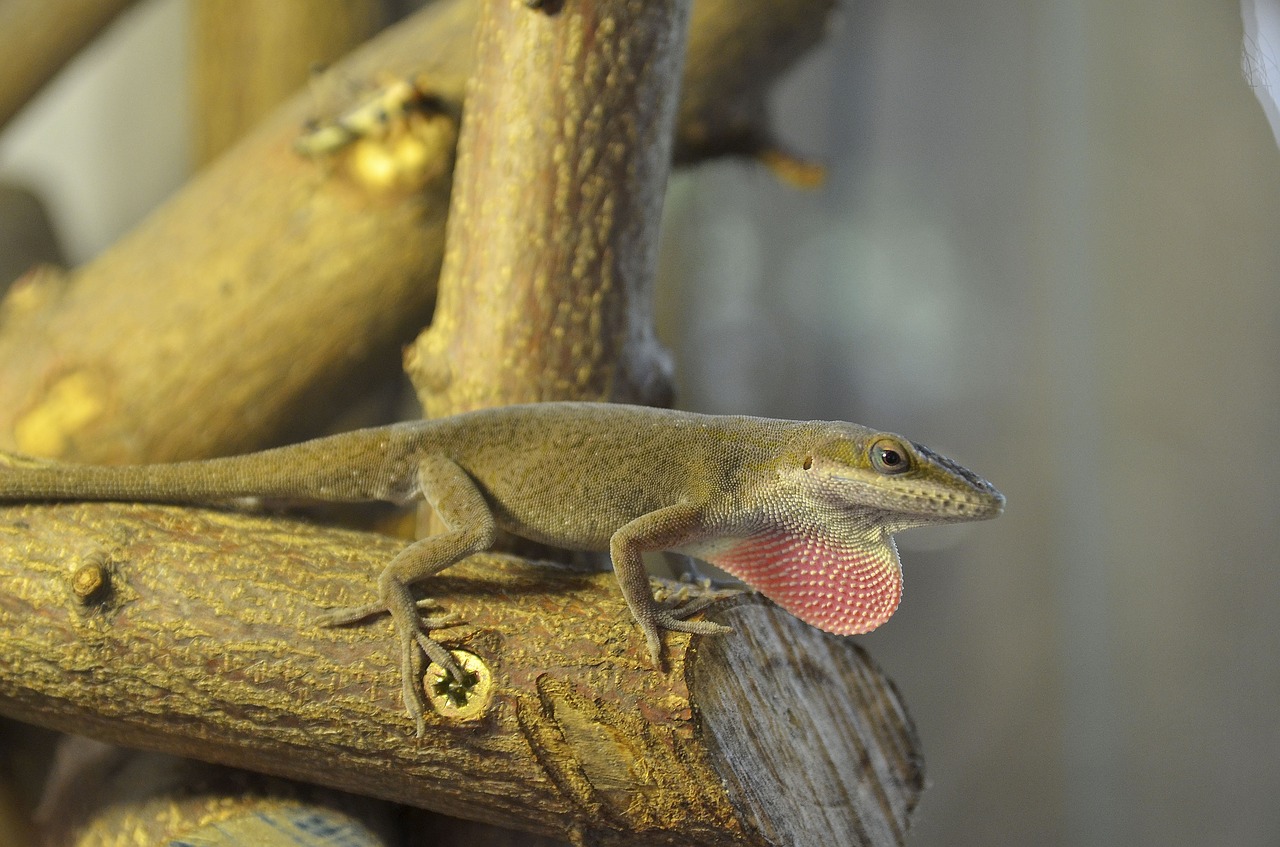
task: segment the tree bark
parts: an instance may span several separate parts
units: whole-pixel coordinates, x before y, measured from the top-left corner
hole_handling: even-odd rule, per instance
[[[611,574],[571,572],[500,556],[475,556],[434,580],[430,589],[463,623],[437,632],[482,674],[472,699],[460,705],[434,693],[425,737],[417,740],[401,701],[395,640],[385,617],[346,629],[322,629],[311,623],[319,607],[364,602],[373,591],[374,575],[398,547],[387,538],[229,512],[119,504],[67,504],[0,508],[0,554],[7,562],[0,598],[0,712],[22,720],[114,742],[264,771],[580,843],[714,845],[900,842],[922,778],[913,730],[896,692],[852,640],[823,635],[753,595],[738,595],[714,607],[711,617],[736,627],[733,635],[705,640],[670,632],[666,638],[667,672],[656,671]]]
[[[390,847],[407,843],[399,835],[393,805],[365,797],[237,769],[107,745],[77,736],[64,736],[41,803],[38,823],[41,847],[102,847],[125,844],[141,847],[181,844],[209,847],[243,847],[265,844],[299,847]]]
[[[433,323],[407,354],[407,368],[429,418],[500,404],[557,400],[613,400],[666,404],[671,400],[670,361],[654,337],[652,294],[662,205],[669,168],[689,6],[687,0],[594,2],[569,0],[550,10],[534,10],[514,0],[485,0],[478,30],[475,69],[468,86],[466,120],[461,137],[439,301]]]

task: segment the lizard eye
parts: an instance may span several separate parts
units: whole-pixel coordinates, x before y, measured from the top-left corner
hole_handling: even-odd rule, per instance
[[[911,469],[910,454],[902,444],[895,439],[884,437],[876,440],[869,449],[869,456],[872,467],[880,473],[888,475],[902,474]]]

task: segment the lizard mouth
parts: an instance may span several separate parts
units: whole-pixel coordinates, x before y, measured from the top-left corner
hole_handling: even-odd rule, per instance
[[[873,501],[874,505],[869,507],[863,503],[845,504],[845,511],[852,515],[860,516],[864,522],[871,518],[871,523],[895,527],[894,531],[914,526],[943,523],[985,520],[1000,516],[1006,502],[1002,494],[984,481],[984,488],[962,489],[931,485],[922,480],[915,483],[899,482],[889,491],[863,491],[861,498]],[[859,480],[849,477],[833,477],[840,481],[859,485]]]
[[[919,515],[923,522],[937,523],[985,520],[997,517],[1003,512],[1005,498],[993,489],[990,493],[985,492],[973,493],[959,493],[951,491],[921,492],[914,501],[919,505],[914,511]]]

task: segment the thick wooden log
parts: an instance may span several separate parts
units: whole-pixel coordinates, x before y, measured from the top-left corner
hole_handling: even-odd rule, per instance
[[[461,623],[435,633],[477,672],[480,682],[465,701],[434,689],[426,736],[417,740],[400,698],[395,639],[386,618],[343,629],[322,629],[311,623],[320,607],[364,602],[373,592],[374,576],[399,545],[388,538],[230,512],[113,503],[5,507],[0,514],[0,714],[117,743],[254,769],[580,843],[719,845],[894,843],[904,833],[923,778],[913,730],[895,690],[851,640],[821,635],[754,595],[739,595],[713,607],[712,615],[738,632],[714,640],[667,634],[667,671],[654,669],[610,572],[580,573],[503,556],[474,556],[426,586]]]

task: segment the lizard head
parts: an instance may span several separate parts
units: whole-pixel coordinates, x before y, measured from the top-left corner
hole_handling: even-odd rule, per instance
[[[804,621],[830,633],[847,635],[868,632],[886,621],[897,608],[902,592],[901,567],[892,534],[911,527],[992,518],[1001,513],[1005,499],[991,484],[952,461],[899,436],[841,423],[827,423],[800,431],[789,449],[783,450],[760,493],[757,525],[744,536],[694,552],[737,576]]]
[[[815,501],[836,510],[857,515],[891,533],[918,526],[988,519],[1000,515],[1006,499],[989,482],[955,462],[901,436],[834,422],[798,445],[791,475],[798,490]]]

